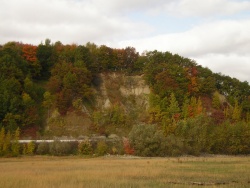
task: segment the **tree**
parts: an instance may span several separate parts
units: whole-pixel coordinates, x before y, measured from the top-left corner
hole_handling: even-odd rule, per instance
[[[96,44],[88,42],[85,46],[86,46],[86,47],[89,51],[90,55],[89,60],[90,58],[90,62],[91,63],[87,64],[88,69],[92,72],[100,72],[101,67],[100,66],[98,60],[98,46]]]
[[[176,79],[169,74],[169,70],[165,70],[155,76],[156,83],[155,83],[153,87],[154,87],[154,91],[162,97],[168,96],[172,95],[170,94],[174,92],[179,88],[178,82],[177,84]]]
[[[189,117],[195,117],[203,113],[203,109],[202,102],[200,98],[196,99],[195,97],[191,97],[190,104],[188,108],[189,112]]]
[[[174,133],[178,138],[182,140],[184,146],[183,150],[184,149],[183,153],[195,155],[199,155],[202,152],[209,152],[212,144],[212,140],[210,140],[210,132],[213,131],[213,126],[211,126],[211,122],[209,118],[208,118],[203,115],[200,115],[193,118],[190,118],[186,120],[178,121],[176,129]]]
[[[219,95],[221,95],[217,92],[216,91],[213,95],[212,102],[212,106],[217,109],[221,108],[220,107],[220,100]]]
[[[239,100],[235,100],[235,104],[233,110],[232,116],[232,120],[236,121],[236,122],[240,120],[241,118],[242,108],[239,106],[238,101]]]
[[[196,111],[196,115],[201,115],[203,112],[203,108],[201,98],[199,97],[197,101]]]
[[[39,119],[37,109],[35,102],[30,96],[29,94],[25,93],[23,93],[22,98],[23,105],[25,110],[24,111],[22,115],[22,125],[27,126],[28,124],[28,126],[36,124],[37,120]]]
[[[98,54],[97,54],[99,65],[100,70],[99,68],[99,70],[106,71],[106,70],[110,70],[114,69],[114,58],[113,49],[108,47],[104,45],[103,46],[102,44],[98,50]]]
[[[1,106],[0,111],[0,119],[1,121],[7,117],[5,116],[9,113],[10,114],[17,114],[22,111],[20,110],[22,109],[21,106],[22,106],[21,97],[22,87],[19,81],[14,78],[9,78],[11,79],[6,79],[0,82],[0,102]],[[5,126],[7,126],[7,122],[6,121]],[[14,131],[16,129],[15,127]]]
[[[171,93],[170,99],[170,103],[168,108],[168,112],[171,118],[176,118],[180,111],[179,105],[178,102],[175,97],[174,93]]]
[[[89,140],[85,140],[80,142],[79,141],[78,148],[78,154],[81,155],[91,155],[93,153],[93,149],[91,143],[90,144]]]
[[[48,113],[48,117],[50,117],[50,109],[53,105],[55,101],[55,97],[52,95],[51,94],[49,91],[46,91],[43,96],[44,96],[43,105],[46,109],[47,107]]]
[[[13,141],[12,142],[11,147],[12,155],[14,156],[18,156],[20,153],[20,145],[19,141],[20,135],[20,130],[18,127],[15,132]]]
[[[5,131],[4,127],[2,127],[0,133],[0,156],[3,156],[4,152],[3,154],[3,148],[5,140]]]
[[[157,129],[155,125],[150,125],[140,124],[138,125],[134,125],[130,133],[129,134],[129,141],[131,145],[132,148],[134,148],[135,155],[151,157],[158,156],[165,156],[165,152],[166,148],[165,147],[165,138],[163,132],[158,130]]]
[[[189,97],[185,97],[182,107],[181,114],[183,119],[186,120],[189,116],[189,102],[190,102],[188,98]]]
[[[67,89],[63,89],[62,91],[56,94],[56,106],[58,109],[58,110],[61,115],[66,115],[67,112],[69,107],[70,107],[72,103],[71,100],[72,102],[72,97],[71,90]]]
[[[89,69],[91,67],[92,63],[91,55],[90,51],[87,47],[79,45],[79,47],[78,45],[75,51],[75,59],[74,64],[78,62],[82,62],[84,65],[85,66]]]
[[[50,43],[50,41],[51,40],[47,39],[45,40],[45,44],[42,44],[38,45],[37,50],[37,57],[39,64],[40,62],[41,68],[41,76],[44,78],[48,78],[50,75],[50,69],[53,64],[52,59],[52,55],[53,49]]]
[[[3,153],[5,156],[9,156],[11,152],[10,153],[11,147],[11,134],[9,130],[5,136],[5,139],[3,145],[3,150],[2,148]]]
[[[96,151],[95,151],[98,156],[102,156],[106,154],[108,150],[108,146],[105,141],[99,141],[97,144]]]
[[[18,124],[20,124],[21,120],[21,115],[11,113],[7,113],[4,118],[3,120],[3,124],[6,128],[8,130],[12,132],[16,130],[18,128]]]
[[[211,95],[214,91],[215,93],[216,88],[215,83],[216,83],[215,76],[214,76],[212,71],[209,69],[205,67],[205,68],[201,66],[197,66],[197,67],[199,74],[199,92],[200,94]]]
[[[66,45],[62,46],[60,53],[58,54],[59,56],[59,62],[72,63],[72,65],[75,61],[75,57],[77,46],[76,44],[72,44],[70,45]]]
[[[38,78],[40,74],[41,67],[40,63],[39,63],[36,55],[37,53],[37,46],[29,45],[30,44],[25,44],[23,45],[22,46],[22,55],[24,59],[28,62],[28,67],[31,74],[34,79],[34,77]]]
[[[130,72],[133,70],[135,62],[136,62],[139,56],[139,54],[140,53],[136,52],[136,49],[132,47],[126,47],[125,50],[124,57],[125,55],[124,60],[124,62],[123,67]]]
[[[27,146],[26,154],[29,155],[33,155],[35,151],[35,143],[32,141],[28,143]]]
[[[90,71],[83,65],[78,63],[74,65],[70,63],[68,63],[62,62],[64,63],[59,63],[54,66],[51,72],[52,76],[49,81],[48,85],[49,89],[50,92],[55,95],[55,106],[58,107],[60,113],[65,115],[68,109],[72,104],[74,100],[78,99],[87,100],[91,100],[93,95],[93,91],[91,87],[90,87],[92,79],[92,76]]]

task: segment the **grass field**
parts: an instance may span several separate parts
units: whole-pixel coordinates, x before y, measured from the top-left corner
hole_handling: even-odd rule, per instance
[[[219,156],[209,157],[191,157],[169,158],[147,158],[113,157],[89,158],[89,159],[78,157],[65,157],[36,156],[32,157],[10,158],[0,158],[0,187],[3,188],[55,188],[59,187],[62,188],[66,187],[70,188],[89,187],[113,187],[117,188],[122,187],[165,187],[238,187],[250,187],[250,157]]]

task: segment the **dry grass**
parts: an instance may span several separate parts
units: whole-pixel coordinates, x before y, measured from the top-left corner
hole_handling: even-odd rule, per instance
[[[170,158],[137,158],[107,157],[86,159],[78,157],[43,157],[37,156],[35,157],[9,158],[4,158],[0,159],[0,187],[7,188],[23,187],[27,188],[31,187],[42,188],[58,187],[62,188],[67,187],[140,187],[198,187],[202,186],[209,187],[250,187],[250,157],[228,157],[224,156],[216,157],[192,157]]]

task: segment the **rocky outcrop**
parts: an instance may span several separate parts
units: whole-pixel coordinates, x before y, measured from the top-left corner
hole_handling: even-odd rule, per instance
[[[96,88],[96,102],[97,108],[109,108],[113,103],[117,103],[117,102],[126,106],[126,104],[124,104],[125,99],[132,98],[137,104],[141,105],[144,104],[146,109],[148,105],[148,94],[150,93],[150,89],[149,87],[145,82],[142,75],[131,76],[127,76],[121,73],[110,73],[108,74],[100,74],[98,80],[99,80],[99,84]]]

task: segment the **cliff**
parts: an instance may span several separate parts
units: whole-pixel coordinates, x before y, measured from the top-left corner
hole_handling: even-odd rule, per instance
[[[114,72],[112,73],[102,73],[95,76],[93,83],[94,97],[93,101],[87,103],[83,102],[80,109],[71,109],[65,116],[61,116],[55,108],[53,112],[46,122],[45,137],[50,138],[54,136],[62,137],[63,136],[75,138],[85,135],[95,134],[113,134],[113,133],[122,135],[126,132],[127,133],[135,122],[142,121],[146,118],[146,111],[149,105],[148,102],[148,96],[150,93],[150,88],[145,82],[142,75],[128,76],[124,74]],[[107,129],[109,129],[107,133]]]

